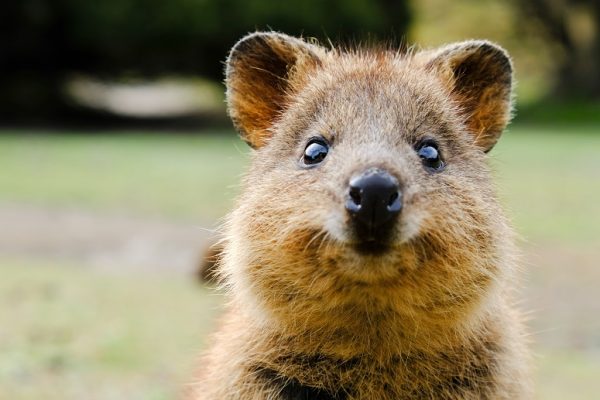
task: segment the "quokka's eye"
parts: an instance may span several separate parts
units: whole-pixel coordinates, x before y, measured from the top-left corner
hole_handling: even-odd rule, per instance
[[[324,160],[327,155],[329,151],[329,144],[322,138],[311,138],[308,142],[304,151],[303,158],[302,160],[305,165],[310,166],[315,165],[320,163]]]
[[[417,154],[421,159],[425,167],[429,169],[434,171],[438,171],[442,169],[445,165],[442,159],[437,145],[434,141],[430,140],[423,140],[417,147]]]

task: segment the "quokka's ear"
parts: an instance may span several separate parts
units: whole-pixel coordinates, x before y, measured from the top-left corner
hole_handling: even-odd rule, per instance
[[[464,113],[467,127],[474,137],[474,142],[487,153],[494,146],[511,118],[512,103],[512,77],[513,71],[511,61],[505,50],[495,44],[485,41],[467,41],[450,45],[433,52],[426,66],[438,72]]]
[[[230,53],[226,63],[226,92],[228,111],[236,128],[247,143],[254,148],[262,147],[270,137],[270,128],[277,117],[285,108],[290,96],[301,84],[302,79],[306,78],[308,70],[318,64],[321,48],[294,37],[274,32],[256,32],[248,35],[235,44]]]

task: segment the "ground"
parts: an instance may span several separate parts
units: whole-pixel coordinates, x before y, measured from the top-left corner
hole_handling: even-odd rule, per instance
[[[124,133],[63,134],[26,131],[2,132],[0,141],[0,231],[0,399],[171,399],[183,390],[224,301],[218,292],[197,284],[192,275],[206,241],[232,203],[241,172],[247,160],[247,147],[229,132],[199,135]],[[600,393],[600,294],[597,289],[600,282],[600,202],[600,126],[550,127],[520,125],[510,129],[491,155],[501,197],[515,222],[523,251],[522,308],[528,310],[536,358],[538,399],[589,399]]]

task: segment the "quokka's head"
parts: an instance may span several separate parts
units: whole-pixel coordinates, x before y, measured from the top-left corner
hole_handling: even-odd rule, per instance
[[[329,49],[282,33],[251,33],[233,47],[226,65],[227,101],[231,118],[244,140],[255,150],[236,210],[231,215],[224,269],[236,291],[245,293],[274,311],[295,311],[328,310],[363,303],[372,308],[403,306],[411,314],[429,308],[443,312],[470,307],[482,299],[492,283],[500,278],[508,230],[495,200],[485,159],[510,119],[512,66],[504,49],[485,41],[467,41],[428,51],[356,50]]]

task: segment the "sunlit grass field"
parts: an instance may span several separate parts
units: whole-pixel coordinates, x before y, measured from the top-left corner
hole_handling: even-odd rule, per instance
[[[183,390],[191,376],[196,356],[201,350],[222,302],[219,295],[200,287],[194,280],[170,279],[163,276],[109,275],[80,268],[76,265],[30,260],[0,259],[0,389],[0,399],[54,399],[171,399]]]
[[[157,214],[175,218],[206,217],[214,218],[223,215],[228,209],[248,154],[247,146],[230,132],[211,132],[200,136],[196,135],[125,133],[113,132],[109,134],[72,132],[68,135],[39,135],[40,132],[16,132],[0,137],[0,193],[1,199],[33,204],[82,207],[100,210],[120,211],[141,214]]]
[[[192,278],[178,275],[102,272],[69,262],[32,255],[0,254],[0,399],[174,399],[191,376],[197,354],[201,351],[222,304],[222,296],[197,284]],[[533,308],[530,315],[536,358],[538,399],[593,399],[600,391],[600,264],[600,126],[548,127],[522,125],[511,128],[490,155],[501,198],[521,235],[525,269],[523,308]],[[25,204],[46,209],[78,208],[100,213],[158,217],[175,221],[201,221],[208,224],[218,219],[232,206],[239,178],[248,158],[247,146],[229,132],[208,132],[202,135],[124,133],[64,134],[17,131],[0,135],[0,204]]]

